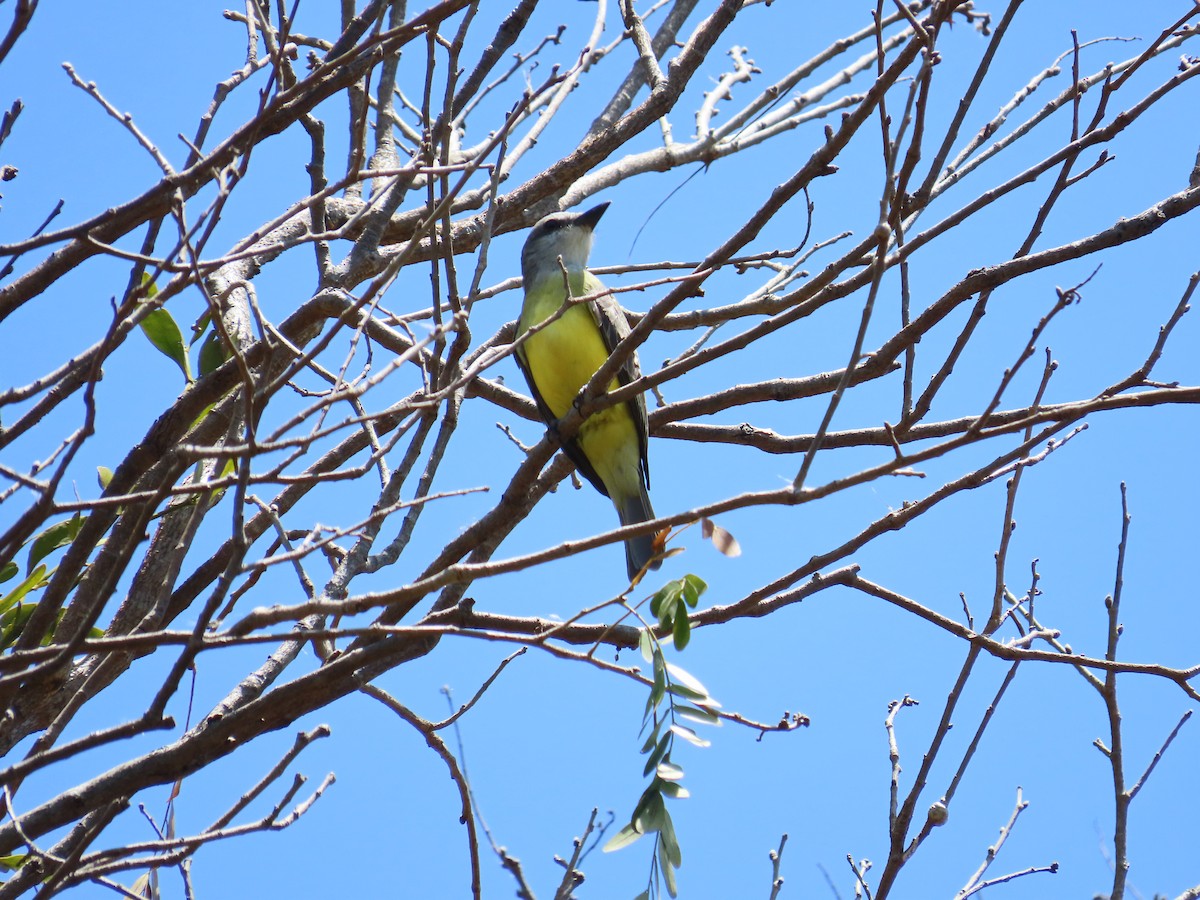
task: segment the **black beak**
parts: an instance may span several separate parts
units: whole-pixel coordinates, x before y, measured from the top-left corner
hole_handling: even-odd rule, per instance
[[[606,201],[580,214],[574,224],[585,227],[589,230],[594,230],[598,222],[609,206],[610,202]]]

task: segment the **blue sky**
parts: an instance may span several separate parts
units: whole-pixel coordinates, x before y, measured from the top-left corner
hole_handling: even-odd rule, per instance
[[[915,772],[966,648],[922,622],[858,593],[838,588],[769,616],[700,631],[679,659],[727,708],[765,722],[790,709],[812,717],[809,729],[764,738],[729,724],[708,734],[713,746],[678,753],[692,797],[671,807],[684,853],[683,897],[769,896],[769,851],[786,831],[783,897],[826,897],[854,895],[846,854],[883,863],[887,849],[887,702],[907,694],[922,701],[896,720],[905,780]],[[242,63],[243,35],[212,3],[40,9],[4,68],[0,104],[20,96],[27,107],[1,154],[21,175],[1,188],[0,244],[25,237],[63,196],[61,225],[82,220],[153,185],[159,174],[126,132],[68,79],[60,64],[68,60],[178,163],[217,82]],[[316,782],[335,771],[338,783],[291,829],[202,849],[192,870],[200,895],[467,897],[467,856],[454,785],[418,735],[368,697],[350,697],[248,747],[185,783],[177,806],[180,833],[205,827],[292,744],[294,731],[327,722],[334,731],[293,765]],[[1127,482],[1133,523],[1125,576],[1123,659],[1193,665],[1200,618],[1190,563],[1194,551],[1196,414],[1183,407],[1108,413],[1023,477],[1007,579],[1019,593],[1035,557],[1042,579],[1039,609],[1075,649],[1100,656],[1120,528],[1120,482]],[[1021,794],[1029,803],[990,874],[1061,862],[1059,874],[1027,877],[987,896],[1085,897],[1107,891],[1112,813],[1110,774],[1092,739],[1108,736],[1101,698],[1066,666],[1023,664],[942,827],[913,859],[894,897],[952,896],[979,863]],[[638,731],[646,692],[636,684],[532,651],[510,666],[460,725],[462,748],[480,809],[498,842],[521,860],[538,896],[551,896],[560,871],[551,857],[568,855],[593,806],[621,825],[643,787]],[[980,335],[931,414],[937,419],[976,413],[1055,296],[1100,269],[1075,304],[1057,317],[1003,406],[1031,396],[1047,343],[1059,364],[1046,400],[1087,398],[1138,366],[1198,267],[1195,217],[1169,223],[1147,240],[1023,279],[998,291]],[[596,196],[613,202],[596,235],[597,265],[699,258],[741,223],[823,140],[820,120],[682,182],[689,171],[642,178]],[[691,571],[710,584],[703,602],[730,603],[1009,446],[997,444],[928,464],[925,478],[880,481],[801,507],[740,510],[719,519],[742,543],[740,558],[721,558],[692,529],[647,589]],[[949,616],[961,617],[960,591],[978,613],[989,601],[1005,499],[1000,482],[958,496],[852,557],[867,577]],[[1080,238],[1185,187],[1200,138],[1193,81],[1112,143],[1117,159],[1070,193],[1046,225],[1039,249]],[[542,428],[479,402],[464,406],[462,432],[443,469],[442,489],[493,488],[432,506],[406,559],[355,585],[357,591],[400,585],[417,574],[435,549],[492,506],[521,458],[496,422],[532,445]],[[1195,859],[1200,729],[1189,723],[1132,806],[1131,882],[1144,896],[1177,894],[1200,881]],[[1078,37],[1153,37],[1188,5],[1049,2],[1022,10],[965,130],[971,132]],[[25,382],[93,342],[128,274],[124,263],[96,261],[0,325],[0,387]],[[73,491],[96,497],[95,466],[114,465],[183,387],[172,364],[135,339],[111,359],[101,386],[99,432],[77,459]],[[728,446],[652,440],[652,498],[661,515],[789,482],[800,460]],[[732,357],[664,387],[672,403],[741,380],[804,376],[845,365],[862,301],[853,297],[762,343],[751,360]],[[619,544],[526,572],[479,582],[468,592],[480,609],[563,618],[622,589]],[[746,10],[717,46],[744,45],[764,74],[738,100],[869,19],[865,8],[780,2]],[[971,270],[1010,258],[1047,188],[1024,188],[925,253],[913,264],[914,305],[927,304]],[[430,720],[448,713],[444,685],[463,703],[513,647],[464,638],[446,640],[430,655],[377,682]],[[216,253],[284,209],[308,187],[301,132],[262,144],[209,249]],[[882,172],[877,141],[859,140],[813,188],[813,239],[872,228]],[[563,482],[500,547],[504,557],[595,534],[617,524],[607,499]],[[1190,702],[1168,682],[1127,676],[1121,686],[1130,772],[1136,778]],[[633,52],[625,46],[611,67],[599,67],[510,180],[509,188],[571,151]],[[168,659],[146,658],[75,721],[72,736],[126,719],[148,699]],[[963,697],[945,756],[934,768],[928,800],[936,799],[1008,666],[985,659]],[[650,842],[613,854],[592,853],[580,897],[632,897],[644,885]],[[29,805],[164,740],[150,735],[52,767],[22,791]],[[942,87],[931,119],[944,121],[985,45],[981,35],[961,24],[942,38]],[[196,712],[206,711],[269,651],[252,647],[203,655],[196,683]],[[279,319],[313,293],[315,273],[309,256],[266,269],[256,286],[265,308]],[[945,212],[1058,146],[1071,124],[1061,114],[1026,148],[995,161],[946,200]],[[811,434],[826,404],[823,398],[740,409],[712,420]],[[368,511],[374,484],[368,477],[302,508],[304,523],[349,524]],[[897,379],[850,395],[833,429],[874,426],[898,410]],[[528,36],[569,24],[556,60],[573,61],[596,5],[543,3]],[[1177,328],[1156,377],[1191,385],[1200,381],[1194,313]],[[886,459],[885,448],[820,453],[810,483],[821,483]],[[760,235],[750,252],[795,245],[806,226],[802,201],[794,201]],[[26,465],[79,415],[74,405],[6,452],[5,464]],[[471,328],[479,342],[517,314],[512,291],[476,306]],[[428,304],[428,271],[414,266],[384,301],[400,312]],[[522,233],[495,239],[485,285],[517,274]],[[729,62],[715,52],[672,118],[680,135],[691,130],[690,108]],[[921,385],[965,318],[966,306],[921,344]],[[691,344],[695,333],[656,333],[639,352],[647,370]],[[755,287],[752,276],[718,276],[694,306],[730,303]],[[282,570],[265,577],[254,605],[298,601],[295,578]],[[1128,104],[1173,73],[1179,51],[1153,62],[1128,88]],[[1138,54],[1146,41],[1088,46],[1083,71]],[[253,92],[235,95],[213,127],[218,140],[252,112]],[[513,882],[484,847],[485,896],[512,896]],[[898,317],[892,279],[866,344],[875,347]],[[330,11],[315,3],[299,9],[297,31],[331,35]],[[153,837],[135,809],[115,823],[113,840]],[[190,325],[202,307],[197,293],[172,302],[176,320]],[[1026,106],[1035,110],[1069,83],[1062,73]],[[383,386],[375,409],[404,396],[409,380]],[[662,294],[623,294],[624,304],[644,311]],[[517,367],[507,361],[492,373],[523,389]],[[490,111],[509,107],[523,83],[517,79]],[[495,121],[482,114],[467,138],[478,141]],[[166,789],[141,798],[158,815]],[[836,246],[807,266],[814,273],[837,255]],[[342,108],[322,108],[334,134]],[[19,511],[0,508],[0,526]]]

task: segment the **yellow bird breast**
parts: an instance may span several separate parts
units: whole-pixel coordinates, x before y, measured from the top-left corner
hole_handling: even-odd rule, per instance
[[[584,305],[576,305],[569,308],[551,324],[529,335],[519,352],[542,400],[556,420],[568,414],[579,393],[610,355],[590,308]],[[639,435],[629,404],[622,403],[594,413],[582,423],[573,443],[584,455],[608,494],[619,505],[641,493]],[[518,327],[519,335],[555,314],[563,303],[562,285],[546,280],[527,295]],[[585,277],[572,281],[571,292],[577,296],[600,289],[599,283]],[[611,392],[620,385],[615,377],[606,388]]]
[[[564,416],[570,409],[574,399],[608,357],[608,353],[599,330],[586,306],[578,305],[567,310],[560,319],[529,337],[523,348],[528,368],[544,401],[558,419]],[[615,378],[607,389],[616,389],[617,383]]]

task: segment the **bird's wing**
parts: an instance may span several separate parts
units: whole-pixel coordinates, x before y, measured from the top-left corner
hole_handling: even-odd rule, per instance
[[[610,355],[617,345],[631,330],[623,310],[618,302],[609,294],[587,304],[589,309],[600,330],[607,351]],[[643,393],[626,402],[638,435],[640,466],[644,482],[649,488],[648,451],[648,427],[646,406]],[[636,380],[641,374],[636,352],[628,355],[616,374],[619,384],[624,385]],[[604,290],[602,283],[588,272],[584,284],[586,293],[595,293]]]

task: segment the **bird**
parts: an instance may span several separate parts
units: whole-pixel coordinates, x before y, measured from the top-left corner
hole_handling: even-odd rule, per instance
[[[514,355],[549,430],[557,435],[556,423],[571,410],[579,393],[631,329],[622,308],[610,294],[569,306],[558,318],[529,335],[517,348]],[[656,518],[649,499],[648,430],[645,398],[640,395],[588,415],[571,438],[558,441],[579,472],[602,494],[610,498],[624,527]],[[601,295],[605,287],[587,268],[596,226],[610,204],[606,201],[583,212],[557,212],[540,219],[530,231],[520,255],[525,300],[516,327],[516,339],[558,313],[569,296]],[[644,568],[659,569],[662,560],[655,558],[653,535],[645,534],[625,539],[627,572],[631,583]],[[641,376],[636,356],[631,352],[608,387],[610,391]]]

